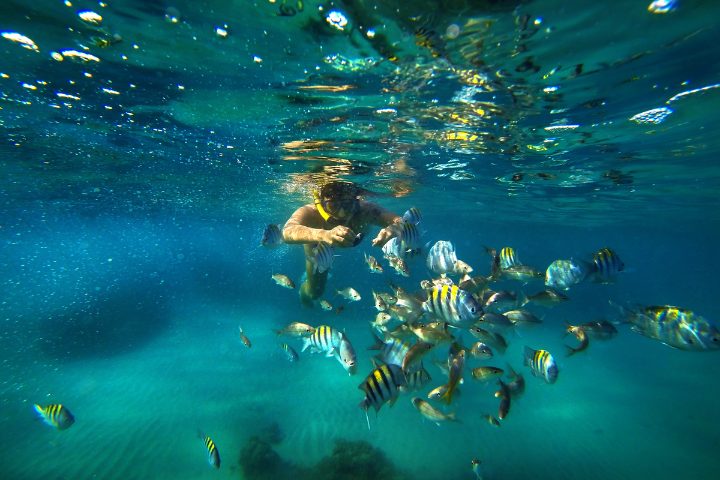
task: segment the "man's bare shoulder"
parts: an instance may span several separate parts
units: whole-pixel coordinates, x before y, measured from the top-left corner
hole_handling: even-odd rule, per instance
[[[316,208],[313,204],[307,204],[300,207],[293,213],[292,218],[296,219],[300,223],[303,225],[314,228],[320,228],[323,222],[322,218]]]

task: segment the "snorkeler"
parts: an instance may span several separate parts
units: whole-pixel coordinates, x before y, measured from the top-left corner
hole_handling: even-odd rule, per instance
[[[377,225],[383,227],[372,242],[373,246],[382,246],[400,232],[401,217],[373,203],[361,200],[362,189],[352,183],[343,181],[332,181],[322,186],[319,192],[314,192],[314,203],[305,205],[297,209],[288,220],[283,229],[283,238],[286,243],[304,243],[307,277],[300,288],[300,300],[308,306],[324,292],[328,271],[322,268],[317,268],[317,245],[324,243],[332,247],[353,247],[360,243],[369,225]]]

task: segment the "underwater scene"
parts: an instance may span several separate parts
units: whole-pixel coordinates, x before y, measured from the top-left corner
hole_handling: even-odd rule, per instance
[[[720,290],[718,286],[720,226],[720,3],[709,0],[407,0],[2,0],[0,15],[0,478],[25,480],[132,479],[711,479],[719,475]]]

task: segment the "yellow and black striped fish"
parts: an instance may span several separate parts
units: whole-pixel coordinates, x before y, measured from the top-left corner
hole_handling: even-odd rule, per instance
[[[513,247],[504,247],[500,250],[499,257],[499,264],[500,268],[504,270],[509,268],[520,264],[515,251]]]
[[[434,286],[428,293],[428,298],[423,304],[423,310],[449,323],[456,325],[463,323],[473,323],[482,313],[482,309],[480,305],[471,294],[461,289],[455,285],[450,286],[444,285],[442,286]]]
[[[407,384],[406,378],[400,366],[392,364],[383,364],[374,369],[358,387],[365,392],[365,397],[358,406],[367,412],[371,405],[377,413],[384,403],[394,404],[397,399],[399,392],[399,388]]]
[[[556,382],[559,373],[558,368],[551,354],[545,350],[535,350],[525,345],[524,350],[524,364],[531,367],[532,375],[544,378],[546,382],[551,384]]]
[[[329,326],[322,325],[317,327],[311,335],[303,339],[303,344],[302,351],[304,351],[310,347],[315,351],[323,352],[327,354],[327,356],[332,356],[340,345],[342,339],[340,333],[336,330]]]
[[[218,450],[213,440],[209,436],[199,433],[200,438],[202,438],[208,453],[208,461],[211,466],[219,470],[221,462]]]
[[[617,254],[609,248],[602,248],[593,255],[593,276],[596,281],[607,282],[620,272],[624,270],[624,263]]]
[[[70,411],[67,408],[60,404],[51,404],[44,407],[37,404],[34,404],[34,409],[43,420],[47,424],[56,428],[59,430],[63,430],[69,428],[75,421],[74,417]]]

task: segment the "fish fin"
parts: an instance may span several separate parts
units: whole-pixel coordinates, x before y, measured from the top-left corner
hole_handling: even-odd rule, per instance
[[[569,357],[577,353],[577,350],[574,348],[570,346],[566,345],[564,345],[566,349],[566,357]]]
[[[311,344],[311,338],[309,337],[304,337],[303,340],[303,344],[301,352],[304,352]]]
[[[398,398],[398,395],[393,396],[388,402],[389,407],[392,407],[396,402]]]
[[[531,358],[533,357],[535,350],[527,346],[524,346],[523,353],[523,357],[524,365],[529,366],[531,363]]]
[[[334,347],[327,352],[326,357],[332,357],[336,355],[336,350],[338,350]]]

